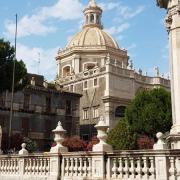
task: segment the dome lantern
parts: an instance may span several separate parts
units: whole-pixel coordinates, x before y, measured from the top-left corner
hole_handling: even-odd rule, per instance
[[[94,26],[98,27],[102,29],[103,27],[101,23],[102,11],[102,9],[101,8],[97,6],[96,1],[97,0],[90,0],[88,5],[84,10],[85,22],[84,27],[90,26]]]

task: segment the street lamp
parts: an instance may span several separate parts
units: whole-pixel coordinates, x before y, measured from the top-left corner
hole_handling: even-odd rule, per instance
[[[16,19],[15,32],[15,51],[13,64],[13,68],[12,81],[12,85],[11,100],[10,114],[9,123],[9,131],[8,138],[9,136],[8,145],[8,149],[10,149],[11,143],[12,126],[13,112],[13,107],[14,95],[14,91],[15,71],[16,65],[15,67],[16,57],[16,50],[17,34],[17,14],[15,15]]]

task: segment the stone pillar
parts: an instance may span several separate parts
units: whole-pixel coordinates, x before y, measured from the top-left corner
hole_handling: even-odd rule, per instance
[[[173,126],[172,126],[169,138],[171,143],[171,147],[174,149],[180,149],[180,1],[178,0],[157,0],[157,4],[162,8],[164,8],[167,10],[166,25],[169,36],[169,43],[170,57],[171,77],[171,88],[172,106],[173,122]]]

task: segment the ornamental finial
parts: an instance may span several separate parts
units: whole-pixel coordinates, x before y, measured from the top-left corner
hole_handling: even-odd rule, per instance
[[[88,6],[91,7],[96,7],[97,6],[96,1],[97,0],[90,0]]]

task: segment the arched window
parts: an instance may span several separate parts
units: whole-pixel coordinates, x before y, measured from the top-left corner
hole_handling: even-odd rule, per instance
[[[94,14],[91,14],[90,17],[90,23],[94,23]]]
[[[118,106],[115,111],[115,117],[123,118],[125,116],[125,112],[126,108],[125,106]]]
[[[63,68],[63,77],[69,76],[70,74],[70,68],[71,70],[70,66],[67,66]]]

